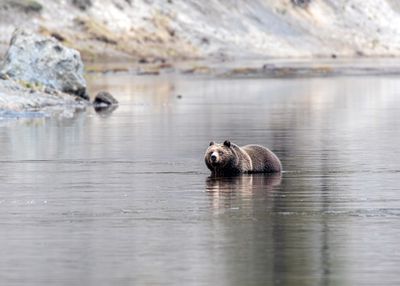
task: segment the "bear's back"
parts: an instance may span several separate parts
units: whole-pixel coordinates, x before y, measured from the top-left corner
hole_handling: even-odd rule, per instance
[[[266,148],[262,146],[258,145],[248,145],[241,147],[250,157],[252,161],[252,172],[265,172],[269,173],[276,172],[280,172],[282,168],[281,163],[279,159],[273,152]]]

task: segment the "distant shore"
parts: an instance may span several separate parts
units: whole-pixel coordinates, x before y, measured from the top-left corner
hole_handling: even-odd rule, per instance
[[[365,0],[362,6],[355,0],[333,2],[325,0],[319,1],[309,1],[307,5],[297,5],[300,1],[285,0],[281,1],[239,0],[233,4],[222,1],[209,5],[204,5],[203,1],[195,0],[154,1],[150,3],[142,0],[135,1],[87,0],[72,1],[16,0],[5,0],[0,3],[0,55],[4,54],[12,33],[16,27],[28,28],[34,32],[55,37],[65,45],[79,50],[85,62],[127,60],[141,64],[167,64],[182,61],[213,59],[222,62],[240,58],[303,58],[400,57],[400,16],[400,4],[393,0]]]
[[[89,76],[97,74],[128,74],[138,76],[165,76],[172,75],[208,77],[229,78],[290,78],[356,76],[389,75],[400,75],[400,58],[363,58],[319,58],[309,59],[305,58],[301,59],[255,59],[224,61],[196,60],[198,61],[185,61],[158,63],[141,63],[125,61],[118,61],[92,62],[86,63],[86,75]]]

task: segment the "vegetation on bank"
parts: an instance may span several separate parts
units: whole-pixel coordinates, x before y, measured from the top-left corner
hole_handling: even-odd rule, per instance
[[[85,60],[129,59],[141,63],[146,62],[203,59],[215,59],[223,61],[239,58],[276,58],[321,57],[400,56],[400,40],[397,36],[400,32],[400,4],[393,0],[365,0],[361,6],[357,0],[341,1],[284,0],[280,1],[268,0],[240,1],[230,2],[219,0],[206,4],[200,0],[162,0],[149,2],[144,0],[78,0],[56,1],[32,0],[5,0],[0,3],[0,28],[3,32],[0,36],[0,50],[3,54],[13,31],[16,27],[30,28],[35,32],[53,36],[68,46],[78,49]]]

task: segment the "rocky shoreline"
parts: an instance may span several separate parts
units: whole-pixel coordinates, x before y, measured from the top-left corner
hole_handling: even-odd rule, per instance
[[[59,110],[60,108],[81,109],[92,106],[98,111],[114,110],[119,102],[108,92],[99,92],[94,98],[92,102],[88,93],[84,73],[116,73],[120,72],[135,75],[156,76],[171,73],[185,75],[222,77],[223,78],[241,78],[245,77],[258,78],[279,78],[316,77],[350,75],[400,75],[400,64],[383,65],[379,65],[377,61],[372,61],[365,64],[344,64],[333,58],[319,64],[315,62],[305,62],[301,64],[294,62],[267,61],[264,65],[261,60],[251,64],[244,62],[233,64],[232,62],[221,65],[217,62],[186,61],[172,65],[162,61],[158,62],[142,62],[137,64],[125,63],[121,65],[108,63],[105,67],[98,63],[97,66],[89,66],[85,68],[78,51],[65,46],[55,38],[31,33],[24,30],[16,29],[13,34],[6,54],[0,66],[0,110],[18,112],[33,112],[46,110],[50,113],[51,109]]]
[[[64,46],[55,38],[33,34],[23,30],[17,29],[14,32],[4,59],[0,65],[0,110],[4,110],[16,112],[48,110],[52,107],[61,107],[81,109],[92,105],[103,108],[119,104],[109,93],[99,93],[91,104],[84,76],[84,66],[78,51]]]
[[[393,0],[366,0],[361,7],[356,0],[350,0],[343,3],[328,1],[303,1],[287,0],[279,1],[239,0],[234,3],[218,0],[206,5],[200,0],[145,1],[115,0],[78,0],[56,1],[32,0],[5,0],[0,2],[0,59],[5,59],[0,66],[0,110],[37,110],[54,106],[87,106],[96,105],[101,109],[118,103],[108,92],[100,93],[91,103],[83,74],[98,73],[126,73],[142,76],[156,76],[171,73],[187,75],[239,78],[243,77],[276,78],[311,77],[353,75],[400,75],[400,64],[384,66],[372,62],[358,66],[340,64],[344,59],[393,58],[400,56],[400,40],[397,36],[400,32],[400,4]],[[283,59],[313,59],[313,64],[281,63]],[[85,68],[82,59],[87,63]]]
[[[0,110],[4,110],[17,112],[30,111],[36,111],[62,106],[82,109],[89,105],[87,101],[75,96],[55,90],[18,81],[3,76],[0,80]]]

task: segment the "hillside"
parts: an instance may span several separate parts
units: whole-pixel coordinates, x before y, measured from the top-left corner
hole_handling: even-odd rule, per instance
[[[0,54],[3,54],[8,42],[15,27],[23,27],[44,34],[52,35],[65,43],[80,50],[86,60],[128,57],[144,62],[168,59],[206,58],[210,57],[223,59],[249,57],[255,58],[278,57],[400,56],[400,3],[395,0],[350,0],[344,1],[322,0],[251,0],[210,0],[206,3],[200,0],[73,0],[66,1],[22,0],[1,0],[0,5]]]

